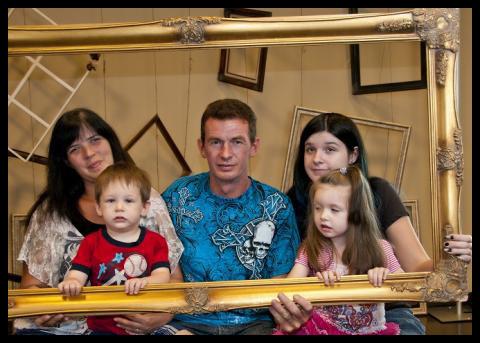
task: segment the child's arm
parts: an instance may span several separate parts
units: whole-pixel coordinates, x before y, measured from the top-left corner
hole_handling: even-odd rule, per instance
[[[67,274],[64,280],[58,284],[58,289],[64,294],[68,296],[75,296],[80,294],[82,288],[85,284],[88,278],[87,274],[78,270],[70,270]]]
[[[287,278],[294,278],[307,277],[309,272],[308,268],[304,265],[299,263],[295,263],[295,264],[291,271],[288,273]]]
[[[125,292],[128,294],[138,294],[140,289],[143,289],[147,284],[166,283],[170,282],[170,273],[169,268],[164,267],[160,267],[152,271],[151,275],[146,277],[140,278],[134,278],[130,279],[125,282]]]

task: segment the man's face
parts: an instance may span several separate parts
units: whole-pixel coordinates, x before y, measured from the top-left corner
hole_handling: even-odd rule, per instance
[[[206,158],[209,166],[211,182],[211,187],[215,187],[214,183],[218,185],[241,184],[248,181],[248,168],[249,158],[255,155],[258,147],[258,138],[252,143],[249,138],[249,126],[247,120],[237,119],[220,120],[211,118],[205,122],[205,138],[204,142],[198,141],[199,148],[203,157]]]

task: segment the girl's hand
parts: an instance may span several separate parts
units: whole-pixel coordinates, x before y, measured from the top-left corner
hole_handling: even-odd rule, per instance
[[[64,295],[71,296],[75,296],[80,294],[83,285],[77,280],[75,279],[67,279],[62,282],[58,284],[58,288]]]
[[[444,251],[459,258],[460,259],[466,262],[471,262],[472,256],[472,236],[470,235],[450,234],[445,237],[444,247]]]
[[[333,286],[335,282],[336,281],[340,281],[340,275],[339,275],[334,271],[324,271],[322,272],[317,272],[316,275],[319,279],[324,281],[326,286]]]
[[[377,267],[370,269],[368,272],[368,277],[370,282],[373,286],[378,287],[382,286],[383,282],[386,278],[389,273],[389,269],[382,267]]]
[[[125,282],[125,292],[130,295],[134,294],[138,294],[140,289],[144,288],[147,284],[149,280],[145,277],[143,278],[136,278],[130,279]]]

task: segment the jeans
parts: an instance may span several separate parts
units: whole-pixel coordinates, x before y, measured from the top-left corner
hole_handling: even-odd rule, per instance
[[[55,335],[54,333],[40,329],[17,329],[14,334],[15,335]]]
[[[200,324],[183,322],[177,320],[173,320],[167,325],[174,328],[178,331],[184,329],[189,331],[195,335],[271,335],[275,326],[272,321],[256,321],[251,323],[245,324],[232,325],[212,326]],[[172,334],[174,333],[165,333],[158,329],[153,335]]]
[[[397,323],[400,327],[400,335],[425,335],[426,333],[425,328],[422,322],[418,318],[414,316],[412,310],[407,307],[399,307],[391,309],[385,311],[386,321],[391,322]]]

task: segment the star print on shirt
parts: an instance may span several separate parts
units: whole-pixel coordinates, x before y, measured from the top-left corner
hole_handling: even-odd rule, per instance
[[[115,276],[114,276],[103,285],[107,286],[105,285],[110,285],[114,283],[118,284],[116,285],[121,285],[123,281],[126,281],[127,279],[124,275],[125,271],[123,270],[121,271],[117,271],[119,270],[115,268]]]
[[[118,263],[119,263],[124,259],[123,257],[123,253],[117,253],[116,252],[115,257],[112,261]]]
[[[99,265],[99,270],[97,279],[100,279],[100,276],[104,273],[105,273],[107,268],[106,267],[104,263],[103,263]]]

